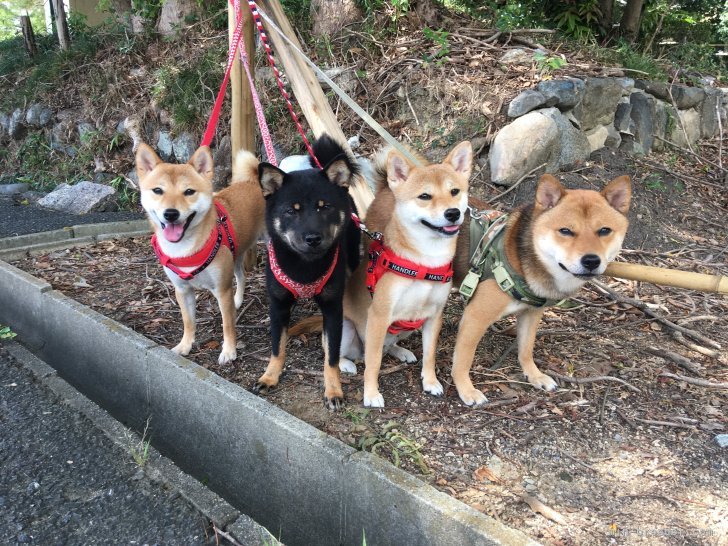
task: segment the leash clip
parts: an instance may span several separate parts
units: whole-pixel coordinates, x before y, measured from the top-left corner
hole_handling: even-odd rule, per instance
[[[480,281],[480,275],[475,271],[471,269],[467,274],[463,280],[459,288],[459,292],[464,298],[466,302],[471,298],[478,285]]]
[[[493,266],[491,270],[495,279],[499,286],[502,291],[507,292],[511,290],[515,285],[513,280],[507,271],[502,262],[498,261]]]

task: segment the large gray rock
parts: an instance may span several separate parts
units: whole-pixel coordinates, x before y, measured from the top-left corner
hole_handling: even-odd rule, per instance
[[[508,107],[507,115],[511,118],[517,118],[537,108],[544,106],[553,106],[557,101],[557,99],[552,99],[551,104],[546,104],[549,102],[543,94],[538,91],[530,89],[521,93],[512,100]]]
[[[631,110],[631,106],[630,99],[624,96],[619,102],[615,111],[614,128],[621,132],[630,132]]]
[[[590,153],[604,147],[607,139],[609,136],[609,132],[606,126],[601,125],[585,133],[586,138],[589,144]]]
[[[686,110],[678,110],[678,116],[679,120],[672,129],[672,132],[669,140],[678,146],[684,147],[691,146],[700,138],[700,114],[693,108]]]
[[[683,85],[672,85],[662,82],[655,82],[642,80],[638,80],[634,83],[636,87],[657,98],[665,101],[671,104],[674,102],[678,109],[687,109],[698,105],[704,98],[705,92],[702,88],[690,87]]]
[[[43,127],[49,124],[53,115],[53,111],[49,108],[38,103],[36,103],[29,107],[26,113],[26,124],[31,127]]]
[[[545,162],[547,172],[554,172],[558,169],[560,151],[559,149],[560,141],[558,125],[554,120],[538,111],[528,113],[504,127],[497,133],[490,150],[490,161],[491,179],[495,184],[510,185],[518,181],[521,177]]]
[[[621,141],[621,134],[611,125],[607,127],[607,131],[608,135],[604,142],[604,146],[608,148],[615,149],[619,148]]]
[[[585,87],[585,81],[575,78],[567,78],[563,79],[540,81],[538,85],[538,90],[546,99],[546,106],[556,106],[561,110],[572,108],[578,104],[583,98]]]
[[[622,95],[622,87],[614,78],[588,78],[585,82],[584,96],[581,102],[574,107],[573,114],[582,131],[587,131],[601,125],[607,125],[612,124],[617,105]]]
[[[9,137],[13,139],[19,140],[23,137],[25,132],[25,128],[23,122],[23,111],[20,109],[16,109],[9,117],[7,132]]]
[[[83,181],[73,185],[61,184],[53,191],[38,201],[39,205],[51,209],[74,214],[84,214],[92,212],[98,212],[116,210],[116,192],[112,187],[87,181]]]
[[[178,163],[185,163],[190,159],[198,147],[197,139],[189,132],[181,133],[176,139],[173,140],[173,152]]]
[[[636,145],[632,153],[645,154],[649,153],[652,149],[654,138],[653,134],[654,118],[654,106],[655,98],[643,92],[637,91],[630,95],[630,100],[631,110],[630,117],[634,125],[632,135]]]
[[[653,136],[655,137],[652,144],[652,151],[661,151],[665,149],[666,145],[663,139],[669,138],[669,127],[677,117],[676,111],[672,106],[661,100],[655,99],[652,101],[653,113]]]
[[[159,134],[156,146],[157,152],[159,156],[163,161],[168,162],[172,160],[173,156],[173,142],[169,131],[160,131]]]
[[[584,163],[588,158],[591,151],[589,142],[585,134],[575,127],[572,124],[557,108],[549,108],[538,111],[543,115],[548,117],[554,121],[558,127],[560,142],[559,169],[564,170],[570,170]]]
[[[617,81],[621,87],[623,96],[629,96],[635,88],[635,80],[631,78],[627,77],[621,77],[619,78],[615,78],[615,81]]]
[[[701,138],[711,138],[717,134],[719,130],[719,125],[718,121],[722,100],[722,93],[719,89],[705,88],[705,98],[699,106],[701,130]]]
[[[50,145],[52,149],[63,153],[71,157],[75,157],[77,153],[76,148],[68,143],[73,139],[74,123],[70,120],[63,120],[53,126],[50,136]]]
[[[29,190],[29,183],[11,183],[9,184],[0,184],[0,195],[6,195],[4,196],[20,194]]]
[[[521,48],[509,49],[500,57],[498,61],[503,64],[518,64],[531,65],[534,61],[534,52],[532,51]]]

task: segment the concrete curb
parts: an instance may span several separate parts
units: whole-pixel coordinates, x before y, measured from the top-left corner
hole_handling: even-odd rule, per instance
[[[512,530],[375,456],[354,449],[290,415],[279,408],[119,324],[51,289],[49,285],[0,261],[0,323],[8,324],[61,376],[124,423],[141,432],[148,420],[154,445],[187,472],[200,479],[237,509],[264,525],[288,544],[361,544],[364,532],[368,544],[449,545],[523,545],[536,543],[518,531]]]
[[[38,254],[46,251],[93,244],[99,241],[125,237],[143,236],[151,232],[149,224],[146,220],[130,220],[100,224],[78,225],[63,229],[4,238],[0,238],[0,259],[8,261],[17,259],[27,254]]]
[[[160,483],[177,492],[220,529],[226,531],[242,544],[254,546],[274,546],[280,544],[265,528],[257,524],[249,517],[241,513],[223,499],[178,468],[174,463],[160,454],[154,447],[149,447],[147,462],[142,469],[151,481]],[[88,419],[114,443],[128,453],[133,458],[135,446],[141,446],[145,440],[113,418],[104,410],[87,398],[58,376],[56,370],[39,359],[19,343],[10,341],[5,344],[6,349],[16,360],[33,374],[39,382],[47,387],[65,403],[78,411]]]

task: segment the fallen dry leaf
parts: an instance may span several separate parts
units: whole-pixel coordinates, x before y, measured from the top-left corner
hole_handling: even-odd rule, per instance
[[[523,495],[521,498],[533,511],[542,515],[548,519],[560,524],[567,524],[564,518],[560,513],[546,505],[537,498],[529,495]]]

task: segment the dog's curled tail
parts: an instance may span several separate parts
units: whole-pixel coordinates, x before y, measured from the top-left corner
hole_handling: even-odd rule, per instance
[[[303,319],[290,327],[288,330],[288,336],[291,337],[311,333],[321,332],[323,328],[323,315],[318,314]]]
[[[373,165],[373,181],[377,191],[388,187],[387,174],[387,165],[390,154],[397,154],[411,167],[415,166],[404,155],[400,154],[397,150],[390,146],[383,149],[376,153],[372,161]],[[410,153],[417,158],[421,165],[429,165],[430,163],[425,157],[408,147]]]
[[[247,182],[251,182],[258,183],[258,167],[259,161],[252,153],[246,150],[240,150],[236,155],[233,167],[232,183]]]

